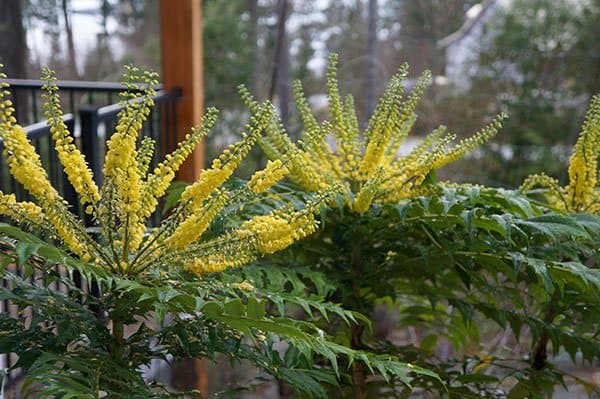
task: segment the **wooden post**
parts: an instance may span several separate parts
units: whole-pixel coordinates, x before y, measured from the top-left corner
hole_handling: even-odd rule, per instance
[[[160,0],[159,6],[160,20],[161,64],[161,74],[163,86],[167,89],[178,87],[182,89],[182,99],[178,104],[176,117],[177,123],[176,137],[165,139],[165,143],[180,142],[195,124],[200,122],[204,108],[203,58],[202,35],[202,0]],[[182,166],[177,174],[177,180],[192,182],[197,179],[204,165],[204,147],[202,142]],[[206,364],[205,359],[199,360],[188,359],[183,362],[194,377],[195,381],[186,381],[191,385],[185,389],[197,389],[204,395],[208,395]]]
[[[160,16],[161,66],[162,83],[166,89],[181,87],[183,96],[177,107],[177,130],[175,140],[166,140],[165,142],[179,142],[190,132],[190,128],[199,123],[204,109],[202,50],[202,25],[201,21],[202,13],[202,0],[160,0],[159,12]],[[204,165],[204,147],[201,143],[180,169],[177,175],[178,180],[190,182],[195,181]]]

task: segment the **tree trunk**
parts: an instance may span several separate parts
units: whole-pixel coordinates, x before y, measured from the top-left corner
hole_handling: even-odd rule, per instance
[[[6,74],[9,78],[27,78],[27,68],[26,64],[27,54],[27,48],[23,21],[22,2],[18,0],[14,1],[0,1],[0,34],[2,38],[0,41],[0,64],[3,64],[2,72]],[[13,100],[16,111],[14,112],[17,119],[23,123],[29,123],[36,119],[36,116],[30,117],[30,108],[28,102],[27,93],[21,92],[15,92]]]
[[[376,78],[377,56],[377,0],[369,0],[368,7],[368,21],[367,52],[367,63],[364,87],[365,103],[365,121],[368,121],[374,110],[376,105]]]
[[[65,30],[67,38],[68,60],[69,73],[70,73],[72,79],[77,79],[79,76],[77,69],[75,51],[73,35],[72,27],[70,21],[68,13],[68,0],[62,0],[62,7],[63,17],[65,25]]]
[[[10,78],[26,78],[26,46],[25,33],[22,18],[22,1],[16,1],[0,1],[0,33],[3,37],[0,41],[0,63],[4,64],[3,72]]]
[[[260,98],[258,91],[259,83],[259,68],[258,45],[258,0],[248,0],[248,7],[250,15],[250,22],[249,39],[251,43],[251,70],[250,91],[258,98]]]
[[[276,88],[278,96],[281,120],[283,125],[287,131],[289,119],[290,82],[289,81],[289,54],[287,41],[286,26],[289,5],[287,0],[279,0],[278,22],[278,26],[273,73],[269,98],[273,99]]]

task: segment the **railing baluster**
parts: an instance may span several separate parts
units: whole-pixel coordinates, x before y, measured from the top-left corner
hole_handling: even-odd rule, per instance
[[[69,99],[70,107],[68,111],[69,112],[75,114],[76,110],[75,109],[75,90],[70,90],[68,91],[69,95]]]
[[[97,185],[101,185],[103,177],[101,173],[100,154],[100,144],[98,138],[98,127],[99,123],[98,112],[98,108],[91,106],[82,107],[79,111],[81,127],[81,139],[82,151],[94,175],[94,179]]]
[[[30,92],[31,96],[32,117],[31,122],[32,120],[32,123],[36,122],[39,120],[38,115],[38,110],[36,93],[36,89],[32,88]]]
[[[82,211],[78,201],[78,197],[72,185],[69,181],[65,173],[63,168],[59,168],[59,175],[62,181],[62,191],[64,198],[73,208],[74,213],[80,216],[82,215]],[[65,122],[69,131],[72,132],[74,131],[75,119],[71,117],[65,120]]]

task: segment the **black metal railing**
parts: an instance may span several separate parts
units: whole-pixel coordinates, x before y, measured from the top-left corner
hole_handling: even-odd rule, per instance
[[[123,87],[120,83],[114,82],[70,81],[57,81],[58,87],[65,113],[70,113],[77,114],[80,108],[86,106],[93,106],[100,107],[117,103],[119,99],[118,93],[122,91]],[[16,117],[22,125],[30,125],[43,119],[43,109],[41,95],[44,82],[40,80],[24,79],[3,79],[2,81],[9,84],[10,98],[15,105],[16,111]],[[159,92],[162,88],[161,84],[154,87]]]
[[[118,113],[123,109],[123,105],[114,103],[118,98],[117,94],[122,88],[119,83],[73,82],[58,81],[58,86],[61,91],[61,98],[66,99],[64,120],[69,130],[74,133],[76,144],[85,156],[92,171],[97,184],[102,182],[102,163],[106,150],[106,142],[114,130],[118,120]],[[42,120],[41,81],[9,79],[11,97],[15,106],[17,120],[22,124],[31,123],[24,127],[29,139],[35,147],[53,185],[70,205],[73,212],[84,218],[85,213],[80,205],[75,191],[65,175],[56,154],[48,125]],[[151,113],[142,128],[141,136],[148,136],[154,139],[157,144],[151,165],[156,165],[169,149],[173,148],[177,129],[177,103],[181,97],[181,90],[161,90],[159,85]],[[6,193],[14,193],[20,201],[31,199],[23,188],[10,174],[4,157],[0,155],[0,190]],[[22,374],[19,369],[4,378],[4,399],[12,399],[17,397],[15,387]],[[17,359],[14,354],[2,354],[0,358],[0,368],[8,368],[16,364]],[[16,317],[18,310],[8,301],[1,301],[0,312],[7,312]],[[88,284],[80,278],[76,278],[77,286],[93,294],[95,283]],[[44,278],[33,275],[28,277],[37,284],[44,284]],[[157,224],[161,216],[157,214],[150,219],[152,224]],[[13,264],[12,271],[18,275],[22,274],[20,268]],[[57,272],[66,273],[60,266],[56,266]],[[3,280],[1,285],[8,289],[7,282]],[[0,138],[0,152],[4,151]],[[61,286],[51,287],[61,291]]]

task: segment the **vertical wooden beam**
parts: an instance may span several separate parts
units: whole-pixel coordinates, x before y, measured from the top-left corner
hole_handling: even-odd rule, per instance
[[[164,87],[168,89],[178,87],[182,89],[183,99],[178,103],[176,142],[180,141],[190,132],[190,128],[200,122],[204,108],[202,51],[202,0],[160,0],[159,6],[160,20],[161,64],[161,74]],[[204,148],[202,143],[196,149],[187,161],[183,165],[178,173],[177,179],[190,182],[196,180],[201,170],[204,166]],[[173,138],[164,142],[174,142]]]
[[[178,87],[182,89],[182,99],[177,106],[177,130],[175,138],[167,138],[164,143],[180,142],[195,124],[200,122],[204,108],[203,58],[202,35],[202,0],[160,0],[159,6],[160,22],[161,62],[161,73],[163,86],[167,89]],[[204,165],[204,145],[200,144],[180,169],[177,175],[177,179],[189,182],[196,181]],[[188,381],[189,385],[186,389],[197,389],[204,395],[208,395],[206,361],[202,359],[194,360],[188,359],[183,361],[191,370],[195,381]]]

